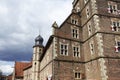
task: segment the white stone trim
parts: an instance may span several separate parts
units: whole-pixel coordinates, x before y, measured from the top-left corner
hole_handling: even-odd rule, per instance
[[[71,26],[71,36],[72,38],[79,39],[80,34],[79,33],[80,33],[79,28],[75,26]],[[76,37],[74,37],[73,34],[73,29],[78,31],[77,32],[77,33],[74,33],[78,36]]]
[[[92,12],[92,14],[95,14],[96,13],[97,15],[98,11],[97,4],[96,0],[91,0]]]
[[[90,41],[89,45],[90,47],[90,51],[91,55],[95,54],[95,49],[93,41]],[[92,46],[91,47],[91,45],[92,45]],[[92,50],[93,50],[93,51],[92,52]]]
[[[57,42],[57,38],[55,37],[54,36],[53,43],[53,59],[54,59],[58,56],[57,53],[57,44],[58,46]]]
[[[60,42],[59,41],[60,46],[59,44],[60,49],[59,47],[60,53],[60,55],[67,56],[68,56],[68,53],[69,49],[68,51],[69,44],[67,42],[67,44]],[[61,54],[61,45],[67,45],[67,54],[65,55],[66,54]]]
[[[98,51],[99,55],[98,53],[99,56],[104,56],[103,51],[104,51],[103,48],[103,43],[102,34],[98,33],[100,34],[96,34],[97,43],[98,47]]]
[[[99,31],[100,29],[100,24],[99,26],[100,20],[99,16],[95,15],[94,14],[94,18],[93,16],[94,20],[95,32]]]
[[[107,80],[108,78],[107,74],[107,70],[105,69],[107,69],[105,63],[105,61],[102,57],[100,60],[99,58],[100,66],[101,76],[101,80]]]

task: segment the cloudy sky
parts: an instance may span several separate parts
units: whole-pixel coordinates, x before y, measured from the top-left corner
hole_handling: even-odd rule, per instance
[[[51,26],[54,21],[56,21],[58,24],[59,25],[64,21],[71,12],[72,6],[72,1],[74,0],[0,0],[0,69],[5,73],[3,74],[7,74],[11,72],[14,65],[14,61],[27,61],[31,60],[32,54],[32,46],[34,45],[34,41],[35,37],[39,34],[39,31],[41,35],[44,39],[44,45],[45,45],[48,39],[51,34],[52,30]]]

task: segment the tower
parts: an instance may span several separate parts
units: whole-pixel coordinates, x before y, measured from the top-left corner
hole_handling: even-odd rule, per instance
[[[40,75],[39,77],[40,64],[40,60],[39,62],[40,58],[41,54],[42,55],[44,47],[43,44],[43,39],[39,34],[35,39],[35,45],[33,47],[33,56],[32,69],[33,73],[32,71],[33,75],[32,76],[33,79],[31,80],[39,80],[39,79]]]
[[[82,53],[84,58],[85,66],[85,71],[86,79],[97,80],[119,80],[120,76],[119,74],[120,70],[120,64],[119,66],[120,56],[120,35],[120,1],[118,0],[74,0],[73,4],[73,8],[75,9],[80,13],[78,13],[81,17],[81,22],[80,26],[82,27]]]
[[[39,76],[38,72],[40,72],[41,80],[51,79],[54,80],[119,80],[120,78],[120,74],[119,76],[120,70],[120,19],[120,1],[118,0],[74,0],[73,4],[73,8],[72,12],[63,23],[59,26],[58,26],[56,22],[52,25],[53,29],[53,34],[49,39],[46,45],[44,52],[43,51],[43,46],[42,44],[43,40],[41,36],[40,35],[36,38],[35,42],[33,60],[33,80],[37,80],[39,79],[38,74]],[[41,59],[40,57],[42,55]]]

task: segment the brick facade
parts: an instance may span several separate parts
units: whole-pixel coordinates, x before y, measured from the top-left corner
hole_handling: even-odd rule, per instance
[[[73,8],[72,12],[67,18],[61,25],[62,26],[58,26],[56,22],[52,25],[53,29],[53,33],[50,37],[48,41],[46,46],[44,48],[43,53],[39,54],[40,58],[39,62],[40,64],[38,73],[39,73],[38,79],[41,80],[49,80],[49,78],[52,78],[52,80],[119,80],[120,76],[120,51],[118,47],[119,46],[118,42],[120,42],[120,13],[119,15],[120,5],[120,1],[118,0],[74,0],[73,4]],[[115,5],[115,6],[111,7],[114,9],[114,13],[110,13],[110,11],[108,11],[109,4],[111,5]],[[119,23],[115,24],[116,20]],[[116,4],[117,6],[117,10],[116,10]],[[117,24],[117,29],[116,27]]]

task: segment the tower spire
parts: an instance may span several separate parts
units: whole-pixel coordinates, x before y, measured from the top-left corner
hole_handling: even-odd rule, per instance
[[[39,36],[40,34],[40,27],[39,29]]]

